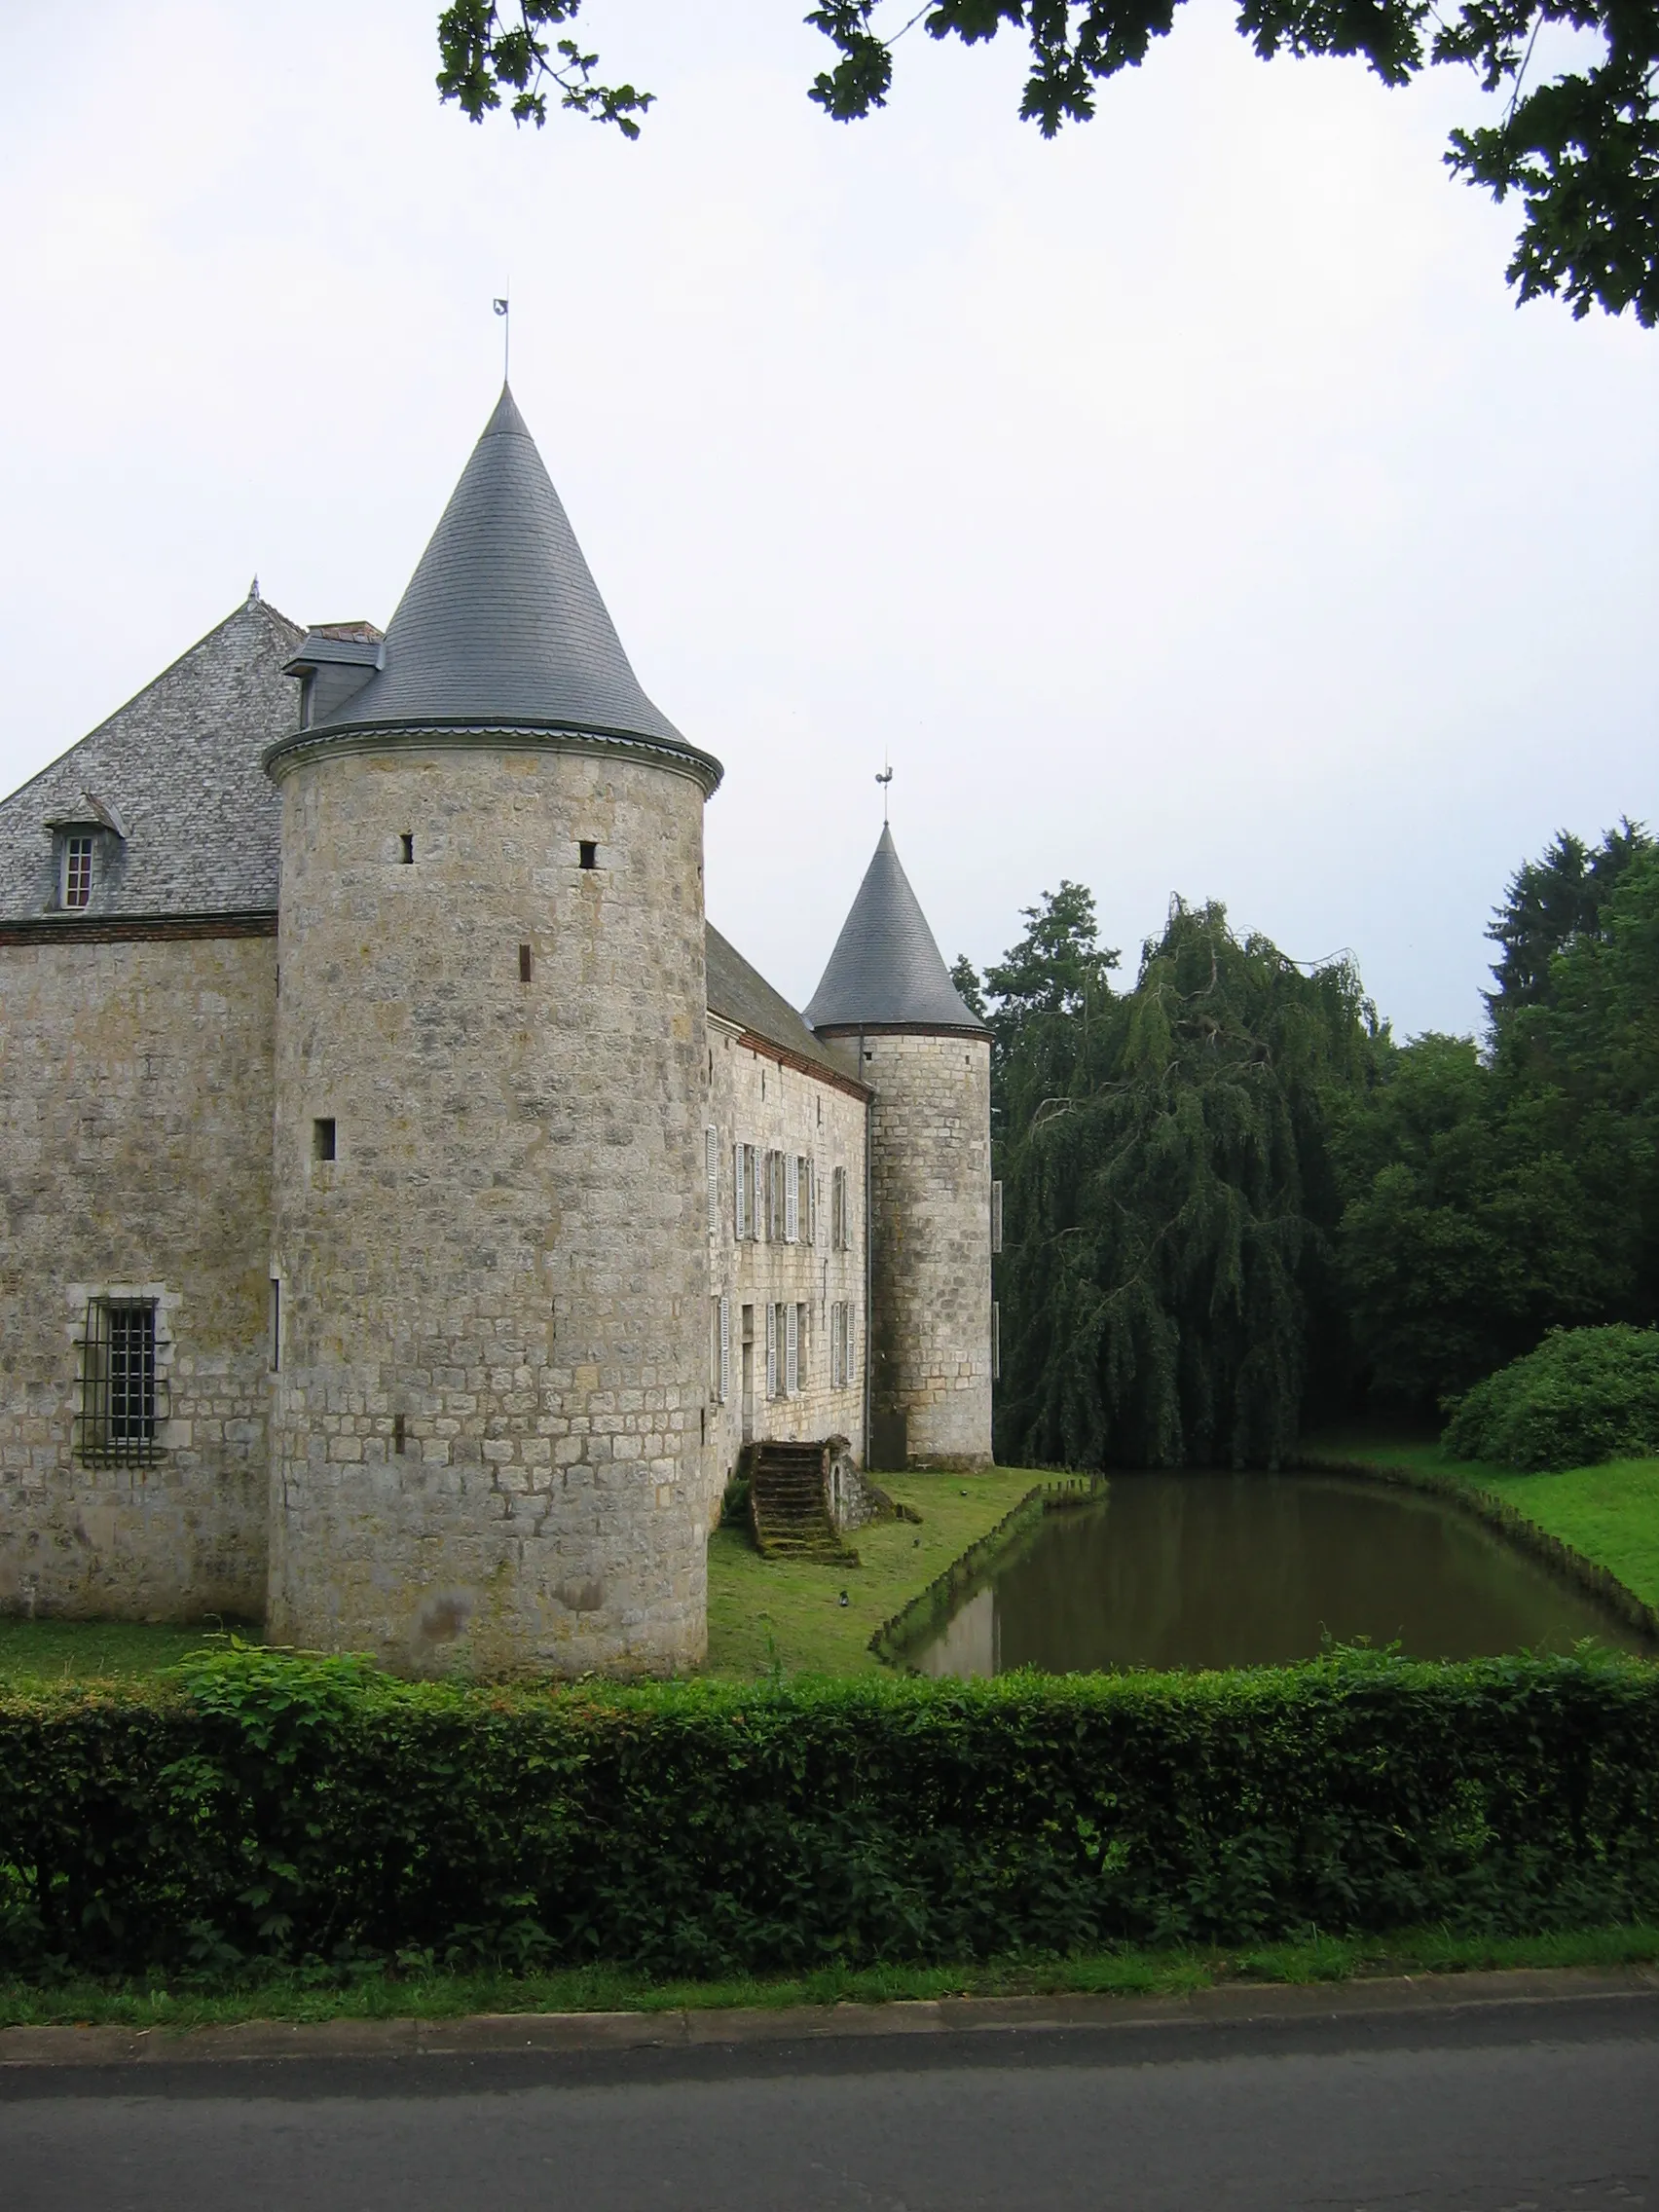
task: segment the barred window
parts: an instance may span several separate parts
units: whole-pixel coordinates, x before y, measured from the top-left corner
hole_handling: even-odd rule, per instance
[[[152,1300],[94,1299],[88,1307],[81,1351],[81,1402],[76,1423],[76,1454],[85,1463],[150,1466],[158,1459],[157,1432],[163,1414],[158,1403],[156,1304]]]
[[[72,834],[65,838],[63,853],[62,903],[66,908],[85,908],[90,904],[93,860],[93,837],[90,834]]]

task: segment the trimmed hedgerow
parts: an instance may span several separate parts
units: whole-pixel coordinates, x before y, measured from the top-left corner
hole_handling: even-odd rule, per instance
[[[362,1664],[241,1651],[194,1662],[155,1694],[57,1693],[0,1704],[0,1966],[15,1974],[239,1969],[252,1962],[625,1963],[675,1975],[1070,1951],[1121,1941],[1257,1941],[1309,1930],[1379,1932],[1428,1922],[1476,1933],[1517,1934],[1659,1916],[1659,1669],[1591,1654],[1437,1666],[1347,1653],[1298,1669],[1187,1677],[1009,1677],[984,1685],[866,1680],[755,1687],[693,1685],[644,1691],[497,1691],[394,1683]]]
[[[1454,1457],[1478,1460],[1529,1472],[1565,1469],[1659,1454],[1659,1329],[1615,1325],[1551,1331],[1535,1350],[1506,1365],[1469,1390],[1458,1403],[1444,1433],[1443,1447]]]

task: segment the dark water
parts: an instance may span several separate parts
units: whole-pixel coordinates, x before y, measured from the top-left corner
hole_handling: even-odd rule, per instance
[[[1048,1516],[1021,1545],[1005,1556],[940,1633],[913,1652],[912,1663],[931,1675],[988,1675],[1025,1666],[1055,1672],[1126,1668],[1196,1669],[1293,1662],[1318,1655],[1324,1639],[1399,1645],[1412,1657],[1454,1659],[1530,1649],[1565,1650],[1587,1636],[1619,1649],[1651,1652],[1652,1646],[1584,1591],[1476,1520],[1432,1497],[1340,1475],[1115,1474],[1100,1504]]]

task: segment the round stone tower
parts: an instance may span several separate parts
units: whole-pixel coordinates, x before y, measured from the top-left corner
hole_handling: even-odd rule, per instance
[[[313,632],[289,671],[301,680],[300,726],[265,756],[283,795],[275,1160],[274,1342],[269,1633],[307,1647],[366,1649],[410,1672],[665,1673],[705,1652],[705,1505],[698,1438],[707,1265],[700,1199],[706,1011],[701,815],[721,770],[685,741],[641,691],[519,410],[504,390],[384,639],[363,624]]]
[[[876,1468],[915,1465],[983,1466],[991,1463],[992,1361],[989,1036],[958,994],[885,828],[805,1018],[821,1036],[858,1041],[863,1080],[874,1087],[870,1127],[869,1319],[870,1461]]]

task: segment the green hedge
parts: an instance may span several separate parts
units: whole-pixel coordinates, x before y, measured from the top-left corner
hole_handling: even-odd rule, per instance
[[[1533,1351],[1517,1359],[1472,1387],[1457,1403],[1443,1436],[1443,1448],[1453,1456],[1532,1472],[1572,1468],[1659,1454],[1659,1329],[1615,1324],[1550,1332]]]
[[[398,1684],[358,1663],[245,1652],[195,1662],[160,1693],[48,1693],[0,1703],[0,1963],[9,1972],[236,1971],[254,1961],[421,1959],[446,1965],[611,1961],[680,1974],[1070,1950],[1121,1940],[1247,1942],[1305,1931],[1376,1932],[1416,1924],[1512,1935],[1659,1915],[1659,1669],[1593,1655],[1436,1666],[1346,1653],[1299,1669],[1194,1677],[1010,1677],[982,1686],[890,1680],[619,1691],[496,1691]]]

